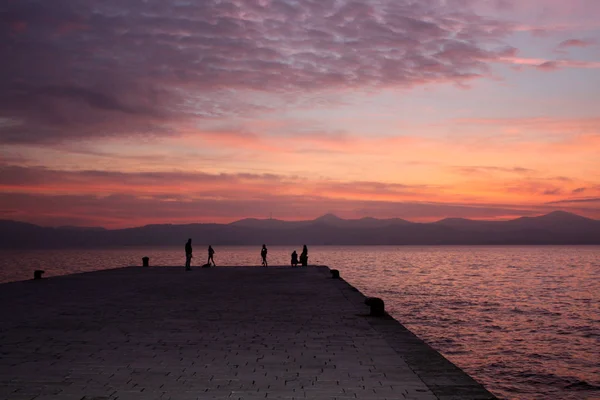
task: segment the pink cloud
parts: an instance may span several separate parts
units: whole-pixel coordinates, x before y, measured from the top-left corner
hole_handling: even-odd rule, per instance
[[[560,43],[557,47],[560,49],[562,49],[574,47],[580,47],[582,48],[592,46],[598,43],[597,42],[596,40],[588,39],[569,39]]]
[[[516,66],[522,66],[535,68],[544,71],[552,71],[564,68],[596,69],[600,68],[600,61],[585,61],[564,59],[550,60],[539,58],[531,58],[512,56],[501,57],[496,60],[498,62],[509,64]]]

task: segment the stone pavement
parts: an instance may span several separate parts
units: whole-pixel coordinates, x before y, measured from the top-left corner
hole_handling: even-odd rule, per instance
[[[0,285],[0,399],[128,400],[141,399],[377,399],[494,399],[487,391],[392,319],[368,317],[363,295],[342,280],[332,280],[327,267],[291,268],[229,267],[184,271],[183,267],[131,267]]]

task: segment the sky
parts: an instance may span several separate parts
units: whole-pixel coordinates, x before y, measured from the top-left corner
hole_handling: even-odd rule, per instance
[[[4,0],[0,5],[0,175],[0,218],[51,226],[75,225],[119,228],[159,223],[229,222],[248,217],[304,220],[332,213],[344,218],[397,218],[426,222],[451,217],[500,220],[564,210],[600,220],[600,0],[97,0]]]

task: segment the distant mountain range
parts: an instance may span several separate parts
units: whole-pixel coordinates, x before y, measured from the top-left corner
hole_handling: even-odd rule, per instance
[[[367,218],[346,220],[330,214],[308,221],[285,221],[273,219],[245,219],[228,224],[193,224],[179,225],[165,224],[113,230],[98,228],[64,227],[52,228],[8,220],[0,220],[0,248],[84,248],[103,247],[183,245],[188,238],[193,238],[194,244],[233,245],[315,245],[431,245],[586,244],[600,244],[600,221],[561,211],[557,211],[538,217],[524,217],[506,221],[482,221],[457,218],[450,218],[430,223],[415,223],[400,219],[383,219]]]

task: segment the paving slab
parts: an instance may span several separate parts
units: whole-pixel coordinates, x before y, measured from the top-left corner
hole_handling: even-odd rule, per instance
[[[343,280],[332,279],[328,267],[289,268],[231,267],[185,270],[181,267],[130,267],[0,285],[0,399],[54,400],[217,399],[402,399],[427,400],[442,399],[495,399],[483,387],[424,343],[390,316],[370,317],[362,294]]]

